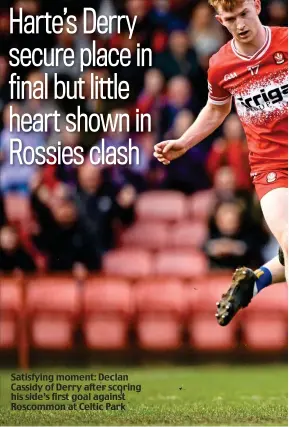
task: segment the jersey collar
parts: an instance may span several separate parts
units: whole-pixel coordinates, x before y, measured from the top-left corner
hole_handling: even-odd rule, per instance
[[[243,54],[238,51],[235,43],[235,39],[231,39],[231,46],[234,54],[238,57],[243,60],[248,61],[261,58],[269,48],[271,41],[271,30],[268,26],[264,26],[266,34],[265,35],[265,41],[263,45],[254,55],[250,56]]]

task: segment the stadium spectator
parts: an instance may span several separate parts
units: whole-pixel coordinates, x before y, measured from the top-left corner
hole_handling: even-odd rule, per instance
[[[216,208],[214,214],[211,218],[209,225],[209,237],[205,246],[205,250],[210,262],[211,268],[234,269],[241,265],[249,265],[254,268],[262,261],[261,251],[262,247],[250,232],[251,228],[247,226],[243,212],[238,202],[232,201],[220,203]]]
[[[46,66],[42,67],[42,72],[47,73],[50,78],[56,73],[59,75],[64,76],[71,79],[78,79],[81,74],[80,65],[81,61],[80,54],[81,49],[90,48],[90,45],[85,39],[78,37],[74,34],[70,34],[69,30],[69,26],[67,23],[64,27],[63,31],[56,36],[57,43],[54,47],[57,49],[63,48],[65,49],[69,48],[73,49],[74,53],[74,61],[75,65],[72,67],[66,67],[63,58],[59,60],[59,65],[56,67],[51,66],[47,67]],[[52,56],[50,54],[47,61],[50,65]]]
[[[208,3],[203,1],[196,5],[193,11],[190,23],[189,32],[189,36],[191,44],[197,55],[199,63],[202,64],[203,68],[207,68],[209,59],[211,55],[218,51],[221,46],[223,45],[226,40],[225,34],[221,27],[214,18],[212,10]]]
[[[179,30],[171,32],[168,42],[168,48],[166,51],[155,56],[154,62],[154,66],[160,70],[167,80],[169,80],[177,76],[181,75],[188,78],[189,80],[194,81],[198,71],[198,65],[195,52],[189,45],[189,41],[187,33],[184,31]]]
[[[34,175],[38,169],[38,167],[35,163],[31,164],[25,164],[25,162],[16,155],[11,156],[11,139],[18,139],[22,141],[22,147],[21,154],[27,146],[32,147],[35,151],[36,147],[45,145],[45,142],[41,134],[33,131],[29,132],[16,132],[15,126],[15,122],[11,123],[14,127],[12,131],[10,131],[10,106],[12,106],[15,113],[22,114],[18,104],[8,104],[5,108],[3,113],[4,127],[0,135],[0,159],[1,163],[0,188],[4,196],[11,192],[17,192],[28,196],[30,183]],[[27,152],[27,160],[31,162],[31,151],[29,156]],[[18,142],[14,142],[15,146],[18,147]]]
[[[153,0],[153,4],[152,8],[150,12],[150,19],[154,26],[160,30],[164,31],[165,34],[170,33],[175,30],[185,30],[186,26],[185,22],[182,20],[175,14],[171,10],[170,0]]]
[[[136,109],[138,109],[140,114],[150,114],[152,119],[153,127],[157,130],[160,114],[160,109],[164,100],[164,96],[163,92],[164,88],[164,77],[162,73],[157,69],[151,69],[146,72],[144,80],[144,87],[137,99],[136,104]]]
[[[2,113],[5,105],[10,102],[10,91],[8,82],[9,78],[9,68],[8,59],[4,56],[0,56],[0,131],[1,131],[3,127],[2,118]]]
[[[225,121],[223,127],[223,136],[214,141],[207,160],[207,169],[213,180],[216,173],[221,167],[226,166],[230,167],[235,176],[235,186],[237,190],[246,190],[251,191],[252,189],[248,159],[248,150],[241,124],[236,114],[231,114]]]
[[[288,3],[286,6],[286,3],[280,0],[274,0],[270,2],[269,2],[267,6],[268,20],[268,25],[271,26],[287,26],[288,24]]]
[[[61,163],[54,165],[45,164],[43,168],[43,177],[45,184],[52,188],[58,183],[61,182],[71,187],[75,187],[77,183],[77,165],[72,162],[71,164],[66,164],[62,161]],[[73,148],[77,146],[82,146],[81,134],[77,132],[68,132],[63,125],[60,133],[55,135],[56,139],[50,139],[50,145],[57,145],[58,141],[62,142],[61,143],[61,150],[69,146]]]
[[[80,263],[90,270],[98,270],[101,264],[101,260],[98,241],[94,240],[86,224],[79,215],[72,194],[65,187],[61,186],[55,188],[51,193],[44,196],[41,192],[41,187],[35,189],[32,195],[32,204],[37,220],[39,227],[38,234],[33,236],[33,240],[39,250],[41,250],[48,258],[48,268],[52,271],[71,271],[76,263]]]
[[[187,194],[190,194],[196,191],[205,189],[209,187],[209,183],[205,169],[205,160],[206,154],[203,152],[201,147],[195,147],[180,158],[170,164],[167,168],[166,188],[182,191]],[[172,129],[166,136],[167,139],[178,139],[184,132],[194,121],[194,115],[188,110],[184,109],[179,112],[175,118]],[[193,169],[194,173],[191,173]]]
[[[89,161],[78,169],[78,187],[75,196],[76,205],[80,220],[84,224],[86,224],[86,228],[93,241],[96,241],[101,254],[114,247],[115,243],[115,237],[114,232],[119,223],[126,225],[131,224],[134,218],[134,205],[136,194],[132,186],[127,185],[119,190],[112,183],[105,169],[94,166]]]
[[[32,256],[30,256],[21,243],[17,231],[13,227],[5,225],[0,230],[0,271],[7,272],[12,272],[17,269],[27,272],[35,271],[36,267],[35,263]]]
[[[189,81],[186,77],[180,75],[175,77],[174,77],[168,82],[167,89],[167,98],[161,111],[160,122],[160,133],[162,137],[165,136],[166,132],[171,128],[176,117],[179,112],[183,109],[189,109],[195,114],[197,113],[199,105],[198,106],[198,101],[194,95],[192,87]]]

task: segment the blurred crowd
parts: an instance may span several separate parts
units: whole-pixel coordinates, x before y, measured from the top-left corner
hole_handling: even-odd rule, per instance
[[[119,232],[134,223],[136,202],[140,193],[151,190],[176,190],[188,194],[212,188],[216,195],[216,204],[208,224],[208,240],[203,248],[209,258],[211,266],[217,268],[233,268],[242,263],[255,266],[275,254],[276,247],[266,228],[250,181],[246,142],[242,128],[234,110],[220,129],[184,156],[165,168],[152,157],[154,143],[164,139],[179,137],[193,122],[207,100],[207,71],[209,59],[230,37],[215,20],[214,12],[207,2],[194,0],[85,0],[81,2],[74,0],[60,0],[56,2],[45,0],[1,0],[0,14],[0,270],[9,271],[19,268],[28,271],[43,269],[51,271],[69,270],[80,265],[90,270],[100,270],[102,255],[117,245]],[[62,165],[37,167],[9,163],[10,138],[17,137],[9,129],[10,92],[8,83],[11,71],[8,61],[9,48],[72,47],[77,52],[80,47],[90,47],[93,39],[99,47],[129,48],[132,54],[132,62],[129,68],[86,69],[82,75],[85,80],[86,100],[56,102],[52,97],[49,101],[27,100],[13,104],[17,112],[51,112],[56,109],[64,114],[75,112],[78,105],[85,114],[99,113],[108,114],[129,113],[132,118],[137,107],[142,113],[151,113],[153,126],[152,132],[136,133],[133,125],[130,132],[88,133],[83,132],[71,134],[63,128],[59,135],[52,128],[44,134],[32,132],[17,134],[25,146],[51,145],[61,140],[62,144],[71,146],[82,145],[86,152],[103,138],[115,147],[127,144],[130,136],[140,151],[140,163],[124,166],[93,166],[87,161],[80,167]],[[80,23],[83,7],[93,7],[101,14],[126,14],[139,17],[132,40],[128,40],[126,27],[121,34],[105,37],[95,34],[85,36],[80,32],[72,36],[65,30],[61,35],[51,36],[41,31],[39,36],[9,34],[9,9],[12,5],[17,11],[22,6],[24,14],[61,13],[66,6],[69,13],[78,14]],[[116,72],[120,78],[130,82],[130,101],[89,100],[90,73],[106,78]],[[282,0],[263,0],[262,21],[268,25],[287,25],[287,3]],[[136,67],[136,44],[153,49],[153,68]],[[46,72],[51,76],[52,69],[13,68],[24,79],[32,81],[43,79]],[[56,72],[63,81],[73,81],[82,76],[77,68],[60,67]]]

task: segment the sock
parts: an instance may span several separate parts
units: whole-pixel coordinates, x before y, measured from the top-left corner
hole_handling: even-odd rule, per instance
[[[269,269],[265,267],[261,267],[261,268],[257,270],[254,272],[257,277],[257,279],[254,286],[253,295],[254,296],[260,292],[263,289],[268,286],[272,284],[272,275]]]

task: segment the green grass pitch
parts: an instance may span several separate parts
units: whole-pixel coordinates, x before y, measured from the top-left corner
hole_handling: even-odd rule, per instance
[[[0,370],[1,379],[0,414],[0,425],[106,425],[229,425],[288,425],[287,420],[288,409],[287,396],[287,365],[263,365],[261,366],[206,366],[170,367],[116,368],[113,372],[128,374],[130,384],[141,384],[143,390],[139,393],[133,392],[127,393],[125,404],[127,410],[121,411],[66,410],[62,411],[10,411],[10,398],[11,388],[10,374],[15,371]],[[58,369],[41,371],[47,373],[86,374],[90,373],[109,372],[111,368],[96,368],[68,370]]]

